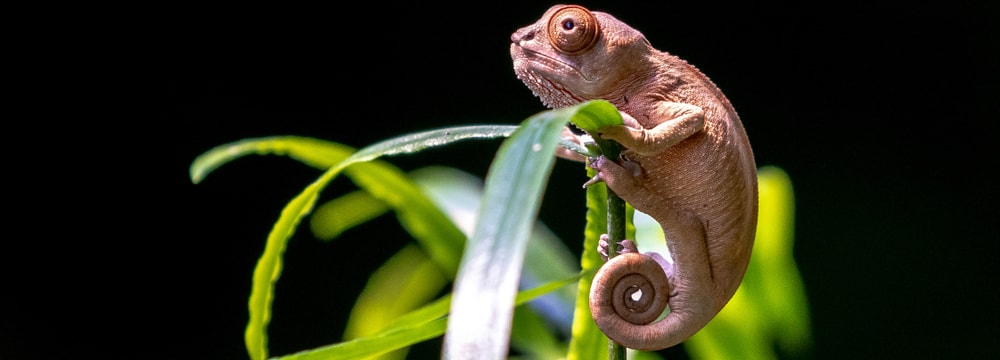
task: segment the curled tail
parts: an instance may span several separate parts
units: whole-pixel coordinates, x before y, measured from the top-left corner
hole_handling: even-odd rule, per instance
[[[708,323],[722,307],[712,295],[700,293],[682,283],[671,285],[661,265],[649,256],[636,253],[625,253],[612,258],[598,270],[591,288],[590,307],[593,317],[598,326],[609,338],[629,348],[644,350],[659,350],[679,344],[693,335]],[[670,313],[660,321],[656,321],[668,304],[671,309]]]

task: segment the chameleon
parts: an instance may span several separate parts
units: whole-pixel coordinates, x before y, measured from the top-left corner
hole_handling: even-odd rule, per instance
[[[641,253],[630,239],[620,242],[620,255],[612,256],[595,274],[589,298],[591,313],[598,327],[611,339],[629,348],[648,350],[666,349],[688,339],[713,319],[737,291],[748,265],[756,231],[758,195],[755,160],[745,129],[730,101],[706,75],[680,57],[655,49],[642,33],[611,15],[575,5],[557,5],[548,9],[539,20],[512,33],[510,49],[515,75],[549,108],[567,107],[591,99],[605,99],[614,105],[622,116],[623,125],[600,128],[595,136],[616,141],[624,147],[620,158],[577,156],[597,172],[595,178],[637,210],[649,215],[660,224],[667,243],[668,257],[653,252]],[[607,261],[609,245],[606,233],[597,249]]]

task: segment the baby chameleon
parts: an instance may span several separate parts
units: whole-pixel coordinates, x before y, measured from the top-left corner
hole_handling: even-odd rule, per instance
[[[727,98],[704,74],[680,58],[653,48],[643,34],[606,13],[591,11],[576,5],[552,6],[537,22],[513,32],[510,49],[516,75],[549,108],[565,107],[591,99],[604,99],[616,105],[626,125],[600,129],[599,136],[619,142],[625,148],[621,159],[598,158],[590,163],[606,186],[634,207],[657,220],[664,232],[672,263],[655,253],[639,254],[633,242],[624,240],[622,254],[614,257],[596,273],[590,296],[591,312],[598,325],[608,337],[630,348],[652,350],[675,346],[701,329],[720,311],[737,290],[749,262],[757,220],[757,173],[752,151],[740,119]],[[654,323],[664,309],[649,302],[669,305],[669,315]],[[607,255],[606,240],[599,251]],[[655,279],[668,280],[656,285]]]

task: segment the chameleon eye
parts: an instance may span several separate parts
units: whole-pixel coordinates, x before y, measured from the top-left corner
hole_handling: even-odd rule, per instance
[[[548,33],[549,39],[553,46],[558,50],[569,54],[578,53],[587,50],[597,42],[599,31],[599,25],[597,19],[585,8],[578,6],[566,6],[553,14],[550,18],[548,25]]]

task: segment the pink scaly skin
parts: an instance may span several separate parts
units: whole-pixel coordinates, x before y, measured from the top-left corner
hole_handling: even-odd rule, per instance
[[[625,250],[602,267],[595,276],[590,298],[591,310],[597,324],[610,338],[630,348],[649,350],[662,349],[683,342],[707,324],[733,296],[747,268],[755,233],[757,214],[757,178],[753,154],[740,119],[726,97],[704,74],[678,57],[654,49],[641,33],[606,13],[590,11],[575,5],[557,5],[549,9],[538,21],[511,34],[511,54],[516,75],[550,108],[565,107],[595,98],[610,101],[618,108],[626,125],[600,129],[599,136],[619,142],[624,148],[622,159],[597,158],[589,165],[598,171],[597,179],[637,209],[651,216],[662,226],[673,263],[666,262],[659,254],[640,254],[630,241],[623,243]],[[656,303],[669,305],[670,313],[660,321],[654,322],[663,311]],[[642,311],[652,312],[630,322],[628,314]],[[637,271],[646,273],[642,276],[626,275]],[[606,239],[600,251],[607,253]]]

